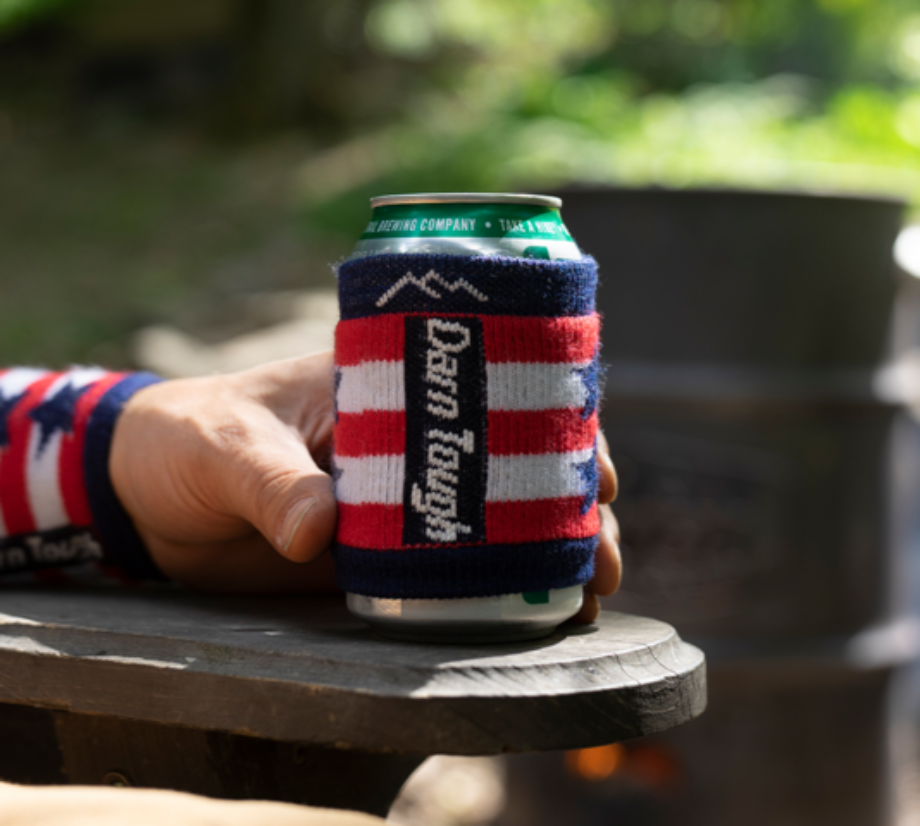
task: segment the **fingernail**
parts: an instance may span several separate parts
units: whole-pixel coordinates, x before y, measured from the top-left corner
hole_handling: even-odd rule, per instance
[[[314,506],[319,502],[315,497],[307,497],[294,504],[289,510],[284,520],[278,540],[278,544],[284,553],[287,553],[300,526],[304,518]]]

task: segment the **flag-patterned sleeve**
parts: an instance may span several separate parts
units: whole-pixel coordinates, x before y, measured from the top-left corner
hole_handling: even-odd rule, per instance
[[[108,473],[108,459],[114,427],[123,406],[136,391],[160,380],[151,374],[110,372],[97,368],[74,368],[63,373],[27,368],[0,370],[0,578],[28,574],[51,580],[84,575],[88,571],[100,571],[121,579],[157,579],[161,577],[114,491]]]

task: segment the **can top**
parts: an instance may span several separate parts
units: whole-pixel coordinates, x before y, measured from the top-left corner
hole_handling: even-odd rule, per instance
[[[377,196],[370,199],[372,209],[384,206],[415,204],[474,203],[509,204],[524,204],[559,209],[562,205],[562,201],[559,197],[522,193],[418,193],[410,194]]]

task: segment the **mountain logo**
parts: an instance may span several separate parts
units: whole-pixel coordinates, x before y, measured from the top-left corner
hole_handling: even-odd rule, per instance
[[[481,302],[487,302],[489,298],[476,289],[466,281],[461,278],[451,284],[446,281],[434,270],[430,270],[423,278],[417,278],[409,271],[376,301],[376,307],[383,307],[405,287],[409,285],[413,285],[431,297],[439,299],[445,296],[435,288],[434,284],[453,293],[462,289]]]

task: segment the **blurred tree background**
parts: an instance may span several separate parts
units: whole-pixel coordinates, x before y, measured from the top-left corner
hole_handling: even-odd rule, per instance
[[[231,331],[239,302],[253,292],[332,284],[329,262],[346,253],[368,214],[368,195],[399,191],[546,189],[573,183],[802,187],[899,194],[920,205],[920,6],[905,0],[314,0],[0,0],[0,361],[62,363],[79,359],[129,365],[128,337],[136,327],[162,318],[217,337]]]

